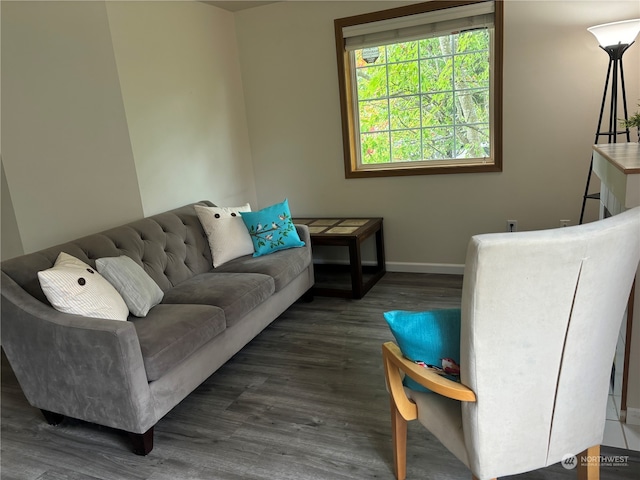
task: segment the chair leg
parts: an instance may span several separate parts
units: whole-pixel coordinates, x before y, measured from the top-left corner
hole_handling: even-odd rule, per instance
[[[394,461],[395,472],[397,480],[405,480],[406,476],[406,459],[407,437],[407,422],[402,416],[398,410],[392,397],[390,398],[391,410],[392,436],[393,441]]]
[[[577,463],[577,476],[578,480],[600,480],[600,445],[596,445],[585,450],[578,456]]]

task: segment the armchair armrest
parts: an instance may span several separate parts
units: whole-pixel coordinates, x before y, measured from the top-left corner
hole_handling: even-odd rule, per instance
[[[408,360],[403,356],[398,346],[391,342],[385,342],[382,347],[383,358],[388,385],[397,407],[402,416],[407,420],[415,419],[417,415],[415,404],[407,397],[403,387],[400,372],[401,371],[423,386],[439,394],[456,400],[472,402],[476,401],[475,393],[465,385],[448,379]]]

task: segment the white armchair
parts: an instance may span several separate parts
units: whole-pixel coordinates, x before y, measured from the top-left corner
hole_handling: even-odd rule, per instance
[[[619,330],[640,258],[640,211],[639,207],[610,218],[581,226],[542,231],[478,235],[472,238],[468,248],[462,293],[460,383],[453,382],[405,359],[396,345],[390,342],[383,345],[383,359],[390,393],[396,476],[400,480],[406,477],[406,449],[407,421],[416,419],[470,469],[474,479],[490,479],[531,471],[560,462],[566,455],[577,455],[578,478],[599,479],[599,462],[580,462],[580,452],[597,460],[603,435],[611,369]],[[410,390],[402,386],[403,372],[435,393],[424,393]]]

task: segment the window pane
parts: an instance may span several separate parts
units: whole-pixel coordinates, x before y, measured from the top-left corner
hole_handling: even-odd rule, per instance
[[[455,56],[455,87],[458,89],[468,88],[489,87],[489,68],[488,53],[485,51]]]
[[[476,51],[483,50],[488,50],[489,46],[489,33],[488,29],[482,29],[480,30],[475,30],[459,33],[461,34],[456,35],[455,47],[457,53]]]
[[[389,135],[388,131],[383,133],[364,133],[360,135],[361,139],[361,160],[362,164],[371,164],[388,163],[390,160],[390,152]]]
[[[386,46],[388,61],[389,63],[394,62],[410,60],[418,58],[418,44],[417,40],[412,42],[400,43]]]
[[[421,89],[423,93],[440,91],[453,89],[453,73],[451,57],[445,58],[442,57],[438,58],[424,59],[420,61]]]
[[[360,128],[360,132],[369,132],[380,131],[389,129],[389,115],[388,102],[385,100],[371,101],[359,102]]]
[[[422,95],[422,117],[423,125],[426,126],[452,125],[454,123],[453,106],[453,92],[444,92],[442,93],[438,93]]]
[[[473,126],[463,126],[456,129],[457,137],[456,135],[457,145],[456,158],[480,158],[489,156],[489,133],[488,126],[479,125]]]
[[[407,62],[392,64],[388,65],[389,85],[389,96],[408,95],[418,93],[419,89],[418,72],[418,61],[413,62]]]
[[[386,51],[384,47],[378,47],[377,50],[377,59],[374,60],[375,56],[376,55],[372,55],[372,49],[365,49],[365,50],[367,61],[363,57],[363,50],[355,50],[355,64],[357,68],[360,68],[372,65],[377,65],[386,63],[385,61],[386,55]]]
[[[417,161],[422,160],[421,143],[421,137],[419,128],[414,130],[391,131],[392,147],[392,162],[396,162],[400,161],[404,162],[409,161]]]
[[[347,178],[356,177],[492,171],[502,171],[502,114],[501,110],[502,82],[503,3],[489,0],[481,8],[483,16],[474,16],[466,0],[452,0],[448,2],[427,2],[417,5],[410,15],[402,8],[349,17],[335,21],[341,95],[342,127],[345,143],[345,170]],[[468,15],[468,19],[456,25],[455,30],[464,30],[450,35],[440,10],[454,9],[453,15]],[[387,39],[398,38],[399,44],[386,44]],[[446,35],[431,37],[432,32],[446,32]],[[361,49],[352,49],[357,45],[364,45]],[[402,164],[413,162],[411,167]]]
[[[420,58],[431,57],[436,57],[444,55],[450,55],[453,51],[453,35],[446,35],[443,36],[419,40]]]
[[[489,124],[489,89],[477,89],[475,90],[462,90],[456,92],[456,123],[476,123],[480,122]]]
[[[455,158],[453,157],[454,147],[454,131],[453,127],[443,127],[439,128],[429,128],[423,129],[423,145],[422,154],[424,160],[433,160]]]
[[[387,96],[387,78],[386,65],[372,67],[360,68],[356,69],[358,98],[362,100],[383,98]]]
[[[392,98],[389,101],[390,110],[391,114],[390,118],[391,122],[391,128],[394,129],[419,128],[421,125],[420,112],[420,97],[416,95],[412,96]]]

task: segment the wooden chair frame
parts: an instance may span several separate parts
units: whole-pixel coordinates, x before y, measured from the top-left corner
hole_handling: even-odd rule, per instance
[[[401,371],[423,386],[438,394],[460,401],[475,402],[477,397],[472,390],[463,384],[452,381],[405,358],[397,345],[392,342],[387,342],[382,345],[383,362],[387,384],[390,394],[391,419],[395,474],[398,480],[406,480],[406,470],[407,422],[418,418],[417,405],[407,397],[402,381]],[[580,461],[580,457],[585,456],[591,459],[599,459],[600,453],[600,446],[596,445],[585,450],[578,456],[577,475],[578,480],[599,480],[599,461],[589,462],[584,464]],[[476,476],[472,475],[472,480],[478,480]]]

